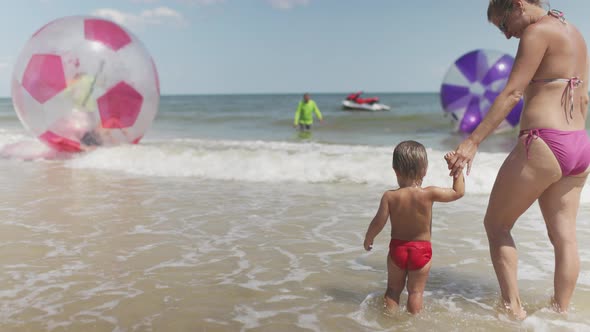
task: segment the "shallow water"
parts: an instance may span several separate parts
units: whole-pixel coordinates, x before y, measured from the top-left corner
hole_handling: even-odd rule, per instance
[[[284,330],[288,331],[385,330],[421,330],[436,327],[442,330],[584,329],[590,326],[590,287],[588,249],[581,247],[582,271],[571,314],[566,318],[544,308],[551,294],[552,254],[537,207],[532,208],[518,223],[514,234],[520,249],[520,283],[526,308],[532,315],[521,324],[497,317],[496,305],[498,294],[481,222],[485,205],[483,195],[470,195],[455,203],[436,205],[433,226],[433,267],[425,296],[426,312],[415,318],[402,313],[392,317],[381,312],[382,296],[386,283],[385,259],[388,241],[386,230],[377,237],[374,252],[366,253],[362,247],[362,240],[383,188],[354,184],[272,184],[175,178],[141,178],[109,172],[67,168],[61,163],[31,163],[9,162],[3,165],[3,174],[20,173],[25,169],[35,175],[17,186],[5,177],[0,206],[0,263],[3,267],[0,279],[3,286],[0,316],[3,330],[185,331]],[[581,208],[579,242],[587,244],[590,207]]]
[[[368,254],[362,247],[363,237],[384,190],[395,188],[390,158],[392,146],[407,133],[371,129],[376,124],[370,115],[357,124],[359,143],[334,127],[314,128],[313,138],[302,140],[285,133],[253,130],[256,122],[241,116],[230,120],[182,109],[188,102],[181,98],[168,100],[152,131],[140,145],[102,149],[61,160],[28,160],[46,149],[28,136],[8,113],[1,117],[0,143],[5,147],[18,142],[20,148],[0,161],[0,276],[0,331],[333,331],[584,331],[590,328],[590,218],[590,193],[584,190],[578,220],[581,272],[569,315],[559,315],[546,308],[552,292],[553,254],[537,204],[520,218],[513,232],[519,251],[519,286],[529,317],[523,322],[512,322],[496,309],[499,296],[482,222],[494,177],[513,140],[503,135],[478,154],[472,175],[466,179],[467,196],[456,202],[435,205],[433,224],[433,266],[426,290],[424,313],[414,318],[403,311],[391,316],[382,311],[382,298],[385,288],[388,227],[376,238],[374,250]],[[442,157],[446,148],[460,138],[443,130],[424,133],[431,162],[425,185],[451,185]],[[290,126],[290,116],[268,110],[272,126]],[[407,104],[434,108],[431,99],[406,95]],[[326,110],[337,124],[350,126],[349,116]],[[406,115],[389,115],[379,121],[403,120]],[[249,100],[250,113],[258,114],[256,101]],[[209,129],[216,134],[188,130],[192,126]],[[418,127],[424,118],[402,125]]]

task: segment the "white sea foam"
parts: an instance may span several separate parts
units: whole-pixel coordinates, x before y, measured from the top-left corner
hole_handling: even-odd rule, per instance
[[[345,183],[378,185],[389,184],[394,188],[396,184],[391,165],[391,147],[386,147],[324,144],[314,143],[304,144],[283,142],[237,141],[175,140],[167,143],[157,142],[135,146],[122,146],[98,149],[89,153],[76,155],[73,159],[65,160],[66,166],[79,169],[94,169],[121,172],[136,176],[171,177],[194,177],[203,179],[275,183],[288,182],[311,183]],[[479,152],[477,156],[470,176],[466,177],[466,187],[468,192],[474,194],[489,194],[495,180],[496,174],[507,154]],[[424,185],[451,186],[452,182],[443,158],[446,151],[428,149],[429,159],[429,168]],[[582,194],[582,202],[590,202],[590,192],[585,188]]]
[[[172,177],[193,177],[217,180],[277,183],[284,182],[315,183],[351,183],[377,185],[389,184],[396,186],[395,180],[391,166],[392,147],[352,145],[258,141],[203,140],[196,139],[176,139],[172,140],[147,142],[141,145],[129,145],[98,149],[89,153],[70,156],[61,155],[56,157],[65,160],[66,166],[81,169],[92,169],[121,172],[137,176]],[[508,153],[498,153],[478,152],[471,174],[465,179],[468,193],[479,194],[487,194],[491,191],[497,172]],[[15,159],[29,160],[33,159],[56,158],[49,149],[39,142],[20,134],[0,132],[0,143],[3,147],[3,156]],[[447,151],[428,149],[429,167],[424,185],[448,186],[452,184],[443,156]],[[584,188],[582,195],[582,202],[590,202],[590,189]]]
[[[343,182],[365,184],[394,183],[393,172],[391,168],[391,148],[385,147],[342,145],[334,145],[314,143],[303,144],[286,142],[178,140],[173,142],[134,146],[123,146],[99,149],[87,154],[81,154],[66,162],[68,166],[74,168],[87,168],[126,172],[130,174],[145,176],[178,177],[197,177],[209,179],[257,182],[291,182],[324,183]],[[505,154],[497,153],[480,153],[472,176],[467,179],[472,191],[485,193],[490,191],[494,176]],[[425,180],[426,184],[441,185],[450,185],[451,181],[445,163],[442,158],[445,152],[429,149],[430,168]]]

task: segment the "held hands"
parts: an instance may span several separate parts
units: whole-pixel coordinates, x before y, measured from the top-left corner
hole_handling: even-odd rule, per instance
[[[452,160],[456,153],[455,151],[450,151],[445,154],[444,158],[447,163],[447,167],[450,169],[451,169],[453,164]],[[461,168],[459,172],[458,171],[456,178],[460,172],[461,174],[463,169]],[[452,176],[452,174],[448,174],[451,176]]]
[[[456,177],[462,172],[464,167],[467,166],[467,170],[466,175],[469,175],[471,168],[473,160],[477,151],[478,145],[469,138],[463,141],[454,151],[445,155],[445,160],[447,160],[448,168],[450,171],[450,176]]]
[[[455,151],[450,151],[445,154],[444,158],[447,163],[448,168],[450,169],[452,164],[451,162],[451,158],[455,155]]]
[[[448,170],[449,169],[451,169],[453,164],[452,159],[455,155],[456,154],[455,151],[450,151],[445,154],[444,158],[447,163]],[[462,173],[462,168],[461,171]],[[450,175],[452,175],[451,173]]]

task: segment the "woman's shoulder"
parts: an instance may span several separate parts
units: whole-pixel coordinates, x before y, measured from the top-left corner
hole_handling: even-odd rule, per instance
[[[530,25],[524,30],[520,39],[520,44],[535,47],[540,47],[540,45],[558,52],[561,53],[568,50],[572,47],[576,48],[579,47],[578,43],[582,43],[585,44],[584,38],[575,25],[567,21],[562,22],[555,19],[552,20],[546,19]]]
[[[524,29],[523,33],[523,37],[533,35],[535,36],[535,38],[549,37],[553,35],[562,35],[569,30],[574,30],[572,31],[578,32],[577,26],[573,23],[564,19],[556,18],[548,14],[543,18],[537,22],[529,25]]]
[[[548,33],[557,32],[557,28],[558,27],[553,24],[555,22],[552,22],[546,19],[544,21],[543,19],[533,24],[528,25],[525,29],[524,29],[522,38],[523,37],[531,35],[538,35],[542,36],[547,34]]]
[[[522,47],[532,47],[536,48],[541,47],[545,48],[550,47],[550,45],[560,38],[559,35],[561,34],[556,27],[546,23],[547,22],[538,22],[534,24],[531,24],[523,30],[522,34],[520,37],[519,45]]]

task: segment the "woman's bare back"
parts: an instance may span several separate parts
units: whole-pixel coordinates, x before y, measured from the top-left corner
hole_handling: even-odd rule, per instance
[[[521,118],[521,129],[538,128],[553,128],[563,130],[579,130],[585,128],[588,97],[588,57],[586,44],[579,30],[572,24],[548,15],[526,29],[536,29],[535,33],[543,33],[546,49],[532,80],[525,90],[525,106]],[[579,87],[567,86],[572,83],[566,80],[576,78],[583,82]],[[538,47],[538,45],[523,44],[523,47]]]

